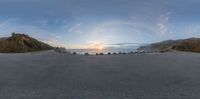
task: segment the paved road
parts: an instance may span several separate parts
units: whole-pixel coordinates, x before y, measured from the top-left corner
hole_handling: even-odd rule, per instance
[[[188,53],[183,53],[179,52],[175,53],[153,54],[127,55],[84,56],[63,54],[48,51],[46,52],[20,54],[0,54],[0,99],[200,99],[200,54]]]

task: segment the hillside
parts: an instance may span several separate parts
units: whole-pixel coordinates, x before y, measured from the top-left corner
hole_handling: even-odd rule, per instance
[[[150,51],[169,51],[176,50],[180,51],[195,52],[200,52],[200,38],[191,38],[187,39],[173,40],[168,40],[156,43],[155,43],[148,45],[145,46],[141,46],[138,50]]]
[[[189,39],[183,40],[179,43],[172,47],[172,49],[183,51],[192,52],[200,52],[200,38],[191,38]]]
[[[28,52],[37,51],[46,50],[53,49],[53,47],[49,45],[39,41],[33,38],[28,36],[29,35],[21,34],[17,34],[13,33],[11,37],[8,37],[0,38],[0,53],[19,53]]]

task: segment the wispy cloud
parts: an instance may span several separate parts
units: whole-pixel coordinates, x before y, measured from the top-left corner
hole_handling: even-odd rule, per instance
[[[76,32],[80,30],[80,28],[78,28],[82,25],[80,24],[81,23],[77,24],[74,26],[73,26],[70,28],[68,30],[69,33],[74,32]]]
[[[136,43],[128,42],[124,42],[122,43],[118,43],[108,44],[106,45],[114,46],[112,45],[116,46],[114,45],[121,46],[134,45],[138,45],[142,43]]]
[[[138,45],[131,42],[137,42],[146,43],[155,42],[168,39],[173,39],[179,37],[199,36],[200,27],[199,24],[200,21],[199,16],[200,11],[199,8],[200,0],[152,0],[151,2],[147,2],[147,0],[86,0],[86,3],[82,0],[15,0],[0,0],[0,14],[1,12],[0,21],[0,36],[8,35],[12,32],[19,32],[26,33],[29,35],[34,36],[40,39],[51,42],[55,42],[61,44],[64,42],[68,44],[75,45],[83,45],[88,42],[92,41],[96,41],[103,42],[104,45],[119,46]],[[12,16],[19,18],[20,19],[12,18]]]
[[[160,31],[161,35],[167,35],[165,34],[169,33],[169,23],[170,25],[169,21],[170,15],[172,13],[168,12],[167,13],[160,15],[159,19],[158,20],[158,24],[157,24],[159,28],[159,33]]]
[[[4,28],[6,26],[11,24],[9,23],[13,23],[15,22],[12,22],[17,20],[17,18],[10,18],[2,22],[0,22],[0,28]]]

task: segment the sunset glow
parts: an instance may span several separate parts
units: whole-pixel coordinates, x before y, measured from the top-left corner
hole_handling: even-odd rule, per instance
[[[140,45],[152,43],[170,39],[181,39],[193,37],[200,37],[200,9],[200,0],[153,0],[150,2],[146,2],[149,0],[0,0],[0,14],[1,12],[0,21],[0,31],[1,29],[0,37],[5,37],[10,36],[10,33],[14,32],[19,33],[23,33],[27,34],[56,47],[61,46],[70,49],[103,49],[107,47],[113,48],[117,46],[121,48],[136,48]],[[130,43],[138,43],[138,45],[130,45]]]
[[[87,46],[86,44],[87,48],[86,46],[87,49],[92,49],[101,50],[105,49],[105,44],[101,42],[96,41],[92,41],[94,42],[90,42]]]
[[[99,47],[98,50],[103,50],[104,48],[103,47]]]

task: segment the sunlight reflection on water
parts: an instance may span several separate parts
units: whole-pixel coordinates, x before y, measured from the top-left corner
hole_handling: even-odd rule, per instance
[[[111,53],[116,53],[123,52],[127,53],[136,51],[136,49],[104,49],[100,50],[94,49],[68,49],[68,51],[72,52],[76,52],[78,54],[82,54],[87,53],[91,54],[102,53],[106,54],[110,52]]]

